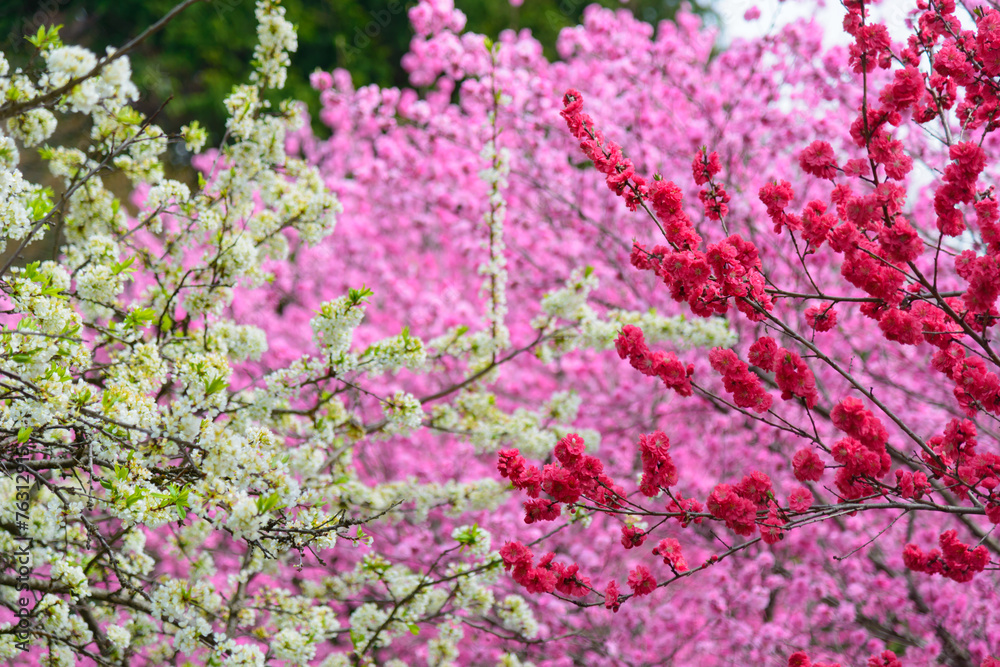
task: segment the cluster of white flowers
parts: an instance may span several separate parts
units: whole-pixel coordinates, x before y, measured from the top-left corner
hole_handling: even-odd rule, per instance
[[[259,40],[254,52],[254,61],[257,65],[257,70],[252,77],[253,81],[258,81],[266,88],[283,88],[286,78],[286,69],[290,62],[289,53],[297,50],[297,37],[294,26],[284,18],[285,9],[272,0],[258,0],[255,14],[258,22],[257,33]]]
[[[74,600],[85,598],[89,595],[89,585],[87,577],[82,568],[78,566],[69,564],[62,560],[58,560],[53,565],[50,571],[50,575],[53,580],[59,581],[67,586],[70,590],[71,595]]]
[[[486,320],[489,336],[482,352],[484,357],[488,354],[491,360],[495,354],[510,346],[510,336],[505,320],[508,309],[506,290],[508,277],[505,254],[504,223],[506,216],[506,203],[502,191],[507,187],[510,161],[510,154],[507,149],[499,147],[500,129],[497,124],[497,111],[502,102],[509,103],[509,99],[494,93],[495,106],[488,115],[487,121],[491,137],[482,150],[480,157],[490,165],[479,172],[479,176],[489,187],[488,209],[482,217],[488,228],[488,237],[485,243],[489,258],[479,266],[478,273],[484,276],[481,291],[486,296],[487,304]],[[490,48],[490,55],[495,68],[498,49]]]
[[[428,657],[427,661],[429,667],[448,667],[454,665],[459,655],[458,643],[464,634],[461,626],[456,623],[451,623],[440,626],[438,637],[428,642]]]
[[[32,225],[32,215],[28,207],[34,187],[22,177],[21,172],[7,168],[0,171],[0,253],[5,249],[8,240],[21,240],[27,235]],[[10,139],[2,136],[5,148]],[[17,155],[15,147],[14,152],[15,160]]]
[[[514,594],[505,597],[498,607],[497,611],[505,628],[528,638],[534,638],[538,632],[538,624],[529,605],[521,596]]]
[[[488,531],[477,525],[464,525],[454,529],[451,535],[453,539],[468,547],[472,554],[480,558],[487,558],[491,553],[491,547],[492,537]]]
[[[314,657],[316,650],[315,644],[308,641],[304,635],[292,629],[284,628],[271,638],[270,647],[277,659],[286,661],[291,664],[302,665],[306,664]]]
[[[237,539],[257,540],[260,536],[260,529],[266,517],[259,515],[256,501],[244,494],[239,494],[239,499],[233,503],[232,508],[225,525],[231,530]]]
[[[425,415],[419,400],[411,394],[401,391],[396,393],[384,403],[384,410],[387,423],[385,429],[386,433],[399,434],[407,434],[421,426]]]
[[[200,153],[207,141],[208,137],[207,130],[195,120],[192,124],[182,126],[180,134],[185,144],[185,149],[192,153]]]
[[[358,366],[371,375],[381,375],[387,373],[392,373],[404,367],[412,371],[423,371],[428,357],[423,343],[420,339],[409,335],[409,331],[405,330],[399,335],[385,339],[371,345],[358,357]]]
[[[625,325],[632,324],[641,327],[648,342],[669,342],[680,348],[707,347],[730,347],[736,343],[736,336],[724,318],[701,318],[689,319],[682,315],[664,317],[652,310],[644,313],[617,309],[608,310],[602,317],[589,303],[589,296],[600,284],[590,267],[574,270],[563,287],[546,294],[541,301],[542,314],[533,320],[532,326],[547,336],[547,340],[536,348],[535,354],[543,361],[548,362],[575,349],[611,349],[617,336]]]
[[[118,625],[111,625],[106,628],[105,632],[108,639],[114,646],[120,650],[124,650],[130,645],[132,638],[131,633],[126,629]]]
[[[496,398],[492,393],[484,391],[463,391],[456,397],[451,406],[437,407],[432,416],[432,426],[463,433],[478,451],[496,451],[505,446],[517,446],[525,456],[533,458],[544,458],[549,455],[559,439],[571,432],[579,433],[593,451],[599,446],[600,436],[596,431],[571,427],[570,423],[576,418],[576,412],[579,407],[579,399],[569,392],[561,392],[553,395],[552,400],[537,410],[518,408],[510,414],[496,407]]]
[[[364,316],[364,304],[356,303],[345,296],[323,304],[317,314],[310,322],[317,345],[332,359],[339,357],[349,350],[354,331],[361,322]]]

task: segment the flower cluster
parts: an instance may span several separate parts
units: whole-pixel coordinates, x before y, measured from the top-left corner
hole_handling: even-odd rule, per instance
[[[958,539],[956,530],[948,530],[941,534],[939,541],[940,549],[934,549],[929,552],[923,552],[916,544],[908,543],[903,553],[904,564],[911,570],[933,575],[938,574],[958,582],[967,582],[972,580],[976,574],[984,570],[990,559],[987,548],[981,545],[974,548],[963,543]]]
[[[546,464],[541,471],[533,465],[528,465],[517,449],[500,451],[497,467],[502,476],[510,479],[513,486],[526,492],[533,499],[525,503],[525,523],[555,520],[560,514],[560,504],[573,505],[583,498],[612,509],[619,506],[626,493],[604,471],[604,466],[599,459],[586,453],[583,439],[578,434],[569,434],[557,443],[554,452],[558,463]],[[542,491],[551,497],[551,501],[537,498]]]
[[[774,494],[770,478],[762,472],[755,471],[734,485],[724,484],[717,485],[709,496],[706,505],[709,512],[715,517],[724,521],[728,527],[739,535],[752,535],[756,529],[758,511],[770,507],[774,508]],[[767,542],[769,533],[763,530],[763,526],[771,526],[771,523],[762,523],[762,536]],[[775,514],[768,516],[768,521],[778,518]],[[781,537],[777,532],[775,541]]]
[[[680,396],[690,396],[692,392],[690,377],[694,370],[692,365],[684,366],[673,353],[653,352],[646,345],[642,330],[636,326],[626,325],[614,344],[620,358],[629,360],[633,368],[648,376],[660,378],[666,387],[675,390]]]
[[[749,370],[749,366],[738,358],[734,351],[721,348],[713,348],[709,353],[709,360],[713,369],[722,375],[725,389],[733,396],[734,403],[740,408],[750,408],[759,413],[765,413],[772,406],[772,398],[763,387],[759,377]]]
[[[505,569],[511,572],[513,580],[522,585],[531,593],[550,593],[557,591],[571,597],[579,597],[587,595],[590,590],[590,578],[579,574],[579,568],[575,563],[568,566],[558,562],[553,562],[554,554],[550,552],[540,558],[537,565],[534,565],[534,556],[529,548],[517,542],[510,542],[500,549],[500,553]]]

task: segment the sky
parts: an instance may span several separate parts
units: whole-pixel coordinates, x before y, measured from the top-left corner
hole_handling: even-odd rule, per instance
[[[813,0],[789,0],[782,2],[775,0],[715,0],[713,5],[721,20],[723,28],[723,38],[727,42],[733,39],[760,37],[781,26],[800,18],[815,17],[824,29],[823,44],[827,47],[837,44],[847,45],[851,38],[841,28],[845,11],[839,2],[825,2]],[[885,22],[894,41],[903,41],[907,33],[905,22],[906,16],[916,3],[912,0],[883,0],[872,12],[881,20]],[[754,6],[760,11],[759,18],[748,21],[743,16]]]

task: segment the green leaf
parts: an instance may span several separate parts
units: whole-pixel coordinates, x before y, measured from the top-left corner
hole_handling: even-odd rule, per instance
[[[129,508],[137,502],[142,499],[143,493],[143,489],[138,489],[127,498],[125,503],[127,508]]]
[[[266,497],[260,496],[258,497],[256,502],[259,514],[263,514],[273,509],[283,507],[278,505],[279,496],[277,492],[273,492],[272,494]]]
[[[150,324],[156,317],[156,311],[151,308],[138,308],[129,312],[124,321],[126,328],[137,329],[142,326]]]
[[[58,34],[63,25],[57,25],[48,27],[48,31],[43,25],[39,27],[35,35],[24,37],[27,41],[40,50],[42,50],[49,46],[56,48],[63,46]]]
[[[113,275],[118,275],[124,272],[132,272],[136,270],[132,265],[137,257],[131,256],[125,260],[117,263],[112,268]]]
[[[11,359],[16,363],[22,364],[30,362],[35,355],[42,351],[42,348],[36,348],[25,351],[11,355]]]
[[[35,47],[40,49],[44,42],[45,34],[45,30],[44,26],[40,26],[35,36],[27,36],[24,38]]]
[[[364,285],[359,289],[349,289],[348,296],[351,306],[356,306],[365,301],[367,297],[371,296],[375,293]]]
[[[206,397],[213,394],[228,387],[228,383],[225,378],[217,377],[205,385],[205,389]]]
[[[34,282],[38,281],[39,276],[38,271],[40,264],[39,260],[28,264],[24,268],[23,273],[26,278]]]
[[[54,195],[52,189],[48,187],[44,187],[37,190],[29,201],[28,205],[31,211],[32,220],[39,220],[45,217],[52,209],[54,205],[52,199]]]
[[[418,626],[417,625],[413,623],[409,623],[407,626],[409,630],[410,633],[415,636],[418,635],[420,631]]]
[[[31,427],[23,427],[18,430],[17,440],[19,444],[25,443],[30,437],[34,429]]]

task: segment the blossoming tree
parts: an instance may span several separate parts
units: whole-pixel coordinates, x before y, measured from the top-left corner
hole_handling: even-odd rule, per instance
[[[254,76],[225,101],[230,118],[222,145],[197,157],[197,188],[163,178],[159,157],[170,140],[200,152],[206,138],[194,123],[172,138],[132,110],[126,46],[103,57],[61,43],[55,30],[32,36],[45,67],[38,74],[2,71],[4,230],[16,250],[51,226],[65,237],[60,259],[4,270],[2,350],[3,515],[3,656],[31,664],[456,664],[810,664],[812,659],[881,665],[989,665],[1000,649],[995,575],[996,375],[989,334],[997,316],[992,152],[994,11],[959,22],[952,2],[917,6],[911,42],[895,45],[860,2],[848,3],[844,25],[854,46],[822,51],[816,29],[801,23],[713,56],[714,37],[691,15],[653,31],[624,12],[589,9],[582,26],[562,32],[559,62],[548,63],[530,34],[504,33],[496,43],[463,31],[464,19],[448,0],[424,0],[409,12],[416,36],[404,64],[417,90],[354,88],[344,72],[314,74],[330,139],[314,138],[293,102],[270,109],[263,93],[281,85],[296,38],[277,3],[261,0]],[[63,188],[49,192],[22,177],[18,153],[51,137],[57,115],[88,114],[94,130],[79,146],[40,149]],[[118,170],[133,184],[129,198],[117,199],[103,179]]]
[[[974,232],[950,237],[937,229],[939,215],[970,197],[971,184],[939,191],[933,182],[960,183],[963,157],[961,114],[980,103],[978,87],[963,108],[933,57],[939,47],[949,54],[941,21],[960,34],[949,6],[918,9],[921,32],[909,44],[893,45],[885,31],[854,6],[845,25],[856,46],[825,51],[803,25],[761,41],[738,44],[711,60],[711,39],[690,18],[661,28],[655,40],[625,14],[591,11],[583,27],[562,34],[560,63],[545,63],[527,35],[505,35],[495,70],[476,36],[460,35],[461,19],[443,3],[424,3],[412,15],[417,36],[407,61],[415,84],[433,87],[424,99],[403,90],[352,89],[342,74],[316,76],[334,138],[303,145],[347,202],[357,196],[357,225],[384,235],[402,228],[400,217],[428,216],[404,250],[470,252],[462,212],[475,185],[465,164],[491,102],[489,81],[511,95],[498,114],[513,166],[506,202],[518,214],[508,229],[510,272],[526,296],[573,267],[576,249],[604,280],[600,304],[670,309],[675,299],[697,317],[726,315],[746,347],[675,359],[644,340],[650,329],[626,327],[618,349],[640,374],[661,378],[664,389],[626,379],[595,358],[576,368],[573,386],[595,410],[579,419],[603,433],[599,462],[571,438],[541,456],[519,442],[520,453],[550,464],[534,467],[510,451],[501,455],[501,472],[529,494],[524,509],[528,531],[563,517],[597,513],[588,532],[564,532],[533,558],[514,544],[506,554],[508,570],[531,592],[552,593],[589,612],[559,616],[574,631],[615,639],[595,643],[567,640],[579,662],[662,659],[767,661],[787,658],[801,648],[856,662],[892,649],[911,664],[978,664],[997,650],[992,600],[989,475],[968,465],[991,465],[990,417],[965,415],[979,400],[955,394],[932,364],[933,351],[968,336],[957,321],[915,325],[938,312],[958,316],[966,278],[941,259],[981,247]],[[582,116],[578,92],[564,100],[572,136],[626,207],[610,209],[610,199],[557,136],[554,99],[573,86],[583,91],[601,130]],[[414,292],[401,282],[389,302],[414,304],[408,313],[443,313],[436,300],[455,302],[455,289],[418,258],[419,279],[440,288]],[[519,367],[518,390],[544,384]],[[605,604],[619,611],[612,621],[593,612]],[[977,428],[977,445],[963,450],[970,424]],[[620,271],[627,261],[654,280]],[[399,189],[399,181],[428,183],[423,189]],[[447,225],[428,247],[425,231]],[[697,403],[666,398],[698,392]],[[931,287],[945,300],[932,311]],[[993,173],[984,159],[973,175]],[[593,393],[586,385],[592,371],[599,379]],[[400,265],[390,261],[385,275],[398,275]],[[447,192],[434,187],[447,173]]]

